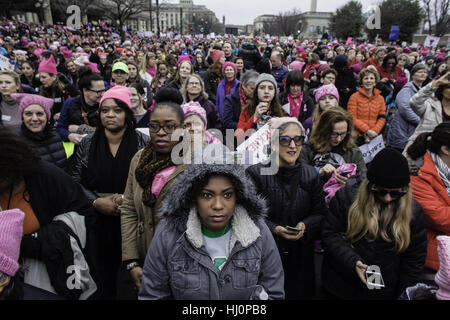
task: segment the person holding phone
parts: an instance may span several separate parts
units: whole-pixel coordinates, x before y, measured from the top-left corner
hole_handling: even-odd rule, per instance
[[[424,216],[421,206],[412,197],[408,164],[400,152],[391,148],[385,148],[375,156],[367,171],[350,178],[345,187],[338,191],[330,203],[329,210],[324,219],[322,234],[325,251],[322,272],[324,298],[337,299],[385,299],[397,299],[407,287],[413,286],[418,282],[423,271],[427,250],[427,239]],[[373,284],[385,283],[380,289],[370,289]],[[376,268],[379,274],[371,273]]]
[[[305,137],[305,132],[299,121],[291,116],[281,118],[272,118],[269,123],[272,127],[271,148],[272,157],[280,167],[275,175],[262,175],[262,169],[266,169],[272,164],[268,163],[262,163],[251,166],[246,171],[254,181],[259,193],[268,199],[269,211],[266,223],[274,235],[282,259],[285,276],[285,286],[286,299],[312,299],[315,294],[314,259],[314,241],[320,233],[322,218],[326,212],[326,208],[324,200],[324,193],[318,176],[313,167],[300,161],[299,157]],[[277,138],[275,129],[279,133]]]
[[[304,145],[300,154],[300,160],[307,164],[312,165],[320,176],[323,184],[327,182],[333,173],[341,186],[345,186],[347,180],[350,173],[344,174],[337,172],[338,167],[346,163],[353,163],[357,165],[357,171],[367,170],[361,151],[354,143],[352,134],[353,126],[353,118],[348,112],[339,107],[330,107],[320,115],[319,121],[313,128],[309,142]],[[325,95],[325,91],[321,93],[320,91],[315,93],[320,98],[321,94]]]

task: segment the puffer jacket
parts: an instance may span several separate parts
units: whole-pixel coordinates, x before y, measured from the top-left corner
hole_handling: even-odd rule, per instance
[[[95,132],[88,135],[82,139],[75,152],[74,164],[72,171],[72,178],[81,185],[88,199],[92,202],[99,197],[98,195],[84,187],[82,183],[83,172],[88,169],[89,163],[89,152],[93,136],[94,136]],[[149,136],[144,134],[139,131],[136,131],[138,142],[138,150],[139,150],[145,147],[149,140]]]
[[[427,230],[427,254],[425,266],[436,271],[439,269],[439,260],[437,250],[437,242],[436,237],[440,235],[450,236],[450,198],[443,182],[438,173],[434,161],[427,152],[424,157],[424,164],[419,171],[417,176],[411,176],[411,184],[414,198],[420,203],[424,211]]]
[[[363,238],[352,244],[343,237],[347,229],[348,211],[356,197],[359,187],[365,176],[365,171],[355,176],[350,177],[345,187],[339,190],[331,201],[329,210],[324,219],[322,234],[325,252],[322,270],[323,285],[326,291],[336,297],[343,299],[360,300],[375,299],[394,300],[398,298],[407,287],[415,285],[422,274],[425,261],[427,243],[424,216],[422,209],[418,202],[413,199],[412,212],[412,218],[410,224],[410,244],[406,251],[398,254],[393,250],[394,246],[392,242],[386,242],[380,238],[374,241],[369,241]],[[361,280],[356,273],[355,268],[358,259],[367,265],[378,265],[386,288],[370,290]],[[392,238],[392,234],[388,231],[388,236]]]
[[[131,162],[122,205],[120,206],[121,214],[122,259],[122,261],[128,263],[132,261],[138,262],[142,265],[144,261],[151,241],[154,235],[154,231],[160,219],[156,214],[171,187],[176,183],[178,177],[183,173],[184,169],[183,165],[178,166],[176,170],[172,173],[166,181],[158,196],[156,203],[154,207],[146,206],[143,202],[142,197],[143,193],[143,189],[138,182],[135,176],[135,172],[140,160],[143,149],[136,153]]]
[[[300,240],[295,242],[289,241],[276,237],[276,242],[282,258],[286,278],[285,285],[286,299],[311,299],[314,295],[315,288],[314,273],[314,240],[318,238],[320,234],[322,220],[327,211],[324,199],[325,195],[322,189],[318,175],[313,167],[299,161],[292,167],[280,167],[278,173],[274,175],[261,175],[261,169],[270,167],[268,163],[261,163],[248,167],[247,172],[253,180],[259,193],[268,200],[269,213],[265,223],[273,233],[276,226],[290,226],[294,227],[300,222],[304,222],[307,231]]]
[[[408,141],[408,139],[414,132],[420,120],[420,119],[412,110],[409,104],[410,98],[420,90],[413,82],[408,82],[400,91],[397,96],[395,101],[397,108],[394,113],[391,123],[390,122],[387,138],[387,144],[392,147],[400,149],[404,149]]]
[[[68,168],[68,163],[66,153],[63,144],[63,142],[59,135],[52,129],[48,129],[42,133],[38,134],[35,134],[29,131],[23,124],[19,133],[22,136],[34,146],[41,159],[52,163],[58,167],[66,171]]]
[[[253,43],[247,42],[240,47],[238,55],[239,57],[243,58],[244,62],[244,69],[246,70],[255,69],[255,68],[258,63],[262,58],[261,55],[256,47]]]
[[[409,164],[411,173],[416,174],[417,172],[423,164],[423,158],[421,157],[415,160],[411,159],[407,153],[407,149],[414,141],[419,134],[426,132],[432,132],[436,126],[442,123],[442,104],[438,99],[434,97],[435,89],[432,88],[432,83],[429,83],[415,94],[410,101],[410,108],[419,116],[420,120],[413,134],[411,135],[405,148],[403,154],[407,159]]]
[[[365,134],[369,129],[379,134],[385,125],[386,119],[386,107],[384,98],[380,95],[380,90],[373,88],[373,95],[370,97],[367,96],[363,88],[359,88],[358,92],[354,93],[349,99],[347,107],[348,112],[353,116],[355,128],[360,135]]]
[[[284,276],[280,258],[274,239],[264,221],[266,210],[266,203],[257,193],[250,179],[239,165],[202,164],[203,165],[189,165],[177,185],[173,187],[158,214],[163,219],[158,226],[147,255],[143,271],[142,289],[139,294],[139,299],[220,300],[250,300],[263,288],[269,299],[284,299]],[[230,253],[219,274],[216,269],[211,258],[205,248],[200,221],[195,203],[190,194],[194,186],[204,177],[212,174],[217,174],[230,177],[235,188],[237,198],[235,211],[231,220]]]

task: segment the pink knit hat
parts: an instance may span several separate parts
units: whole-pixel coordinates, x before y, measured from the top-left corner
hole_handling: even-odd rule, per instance
[[[200,116],[200,117],[203,121],[205,125],[206,128],[207,124],[207,118],[205,109],[201,106],[199,102],[193,101],[192,101],[185,104],[181,105],[182,110],[183,109],[185,116],[186,118],[186,116],[194,114]]]
[[[41,54],[45,51],[47,51],[47,50],[40,48],[36,49],[35,49],[33,53],[36,57],[40,58]]]
[[[116,85],[104,93],[99,103],[100,107],[105,99],[117,99],[123,102],[132,110],[131,99],[131,94],[130,90],[126,87],[124,86]]]
[[[220,50],[212,49],[210,52],[210,57],[212,58],[213,62],[214,63],[219,60],[221,56],[224,56],[224,52]]]
[[[16,100],[19,106],[18,111],[19,117],[22,118],[23,113],[26,108],[32,104],[36,104],[42,107],[47,115],[47,119],[50,120],[51,116],[51,109],[54,103],[53,99],[47,98],[39,95],[33,94],[18,93],[14,93],[10,96],[15,100]]]
[[[40,62],[38,69],[38,73],[43,72],[56,75],[57,74],[56,63],[53,57],[53,55],[52,54],[48,60],[44,59]]]
[[[303,66],[305,63],[306,62],[295,61],[293,62],[289,65],[292,69],[293,70],[297,70],[301,71]]]
[[[23,230],[24,213],[18,209],[11,209],[13,210],[0,211],[0,271],[12,277],[13,277],[19,268],[18,260],[20,252],[20,246]]]
[[[99,72],[98,67],[96,63],[88,62],[84,64],[89,67],[92,71],[92,72],[96,73],[100,73],[100,70]]]
[[[450,300],[450,236],[441,236],[437,236],[438,245],[437,248],[439,259],[440,268],[435,277],[435,281],[439,288],[436,294],[437,299],[442,300]]]
[[[225,72],[225,68],[229,66],[231,66],[232,67],[234,71],[235,77],[237,76],[237,65],[232,62],[225,62],[222,66],[222,74],[223,76]]]
[[[178,57],[177,64],[178,64],[183,61],[187,61],[191,62],[191,56],[189,55],[181,55],[179,56]]]
[[[314,92],[316,103],[318,103],[321,97],[325,95],[333,95],[337,100],[339,103],[339,94],[337,89],[333,84],[330,84],[319,87],[318,89],[314,90]]]
[[[72,50],[68,49],[63,49],[65,50],[62,50],[63,55],[65,59],[72,58],[73,54]]]

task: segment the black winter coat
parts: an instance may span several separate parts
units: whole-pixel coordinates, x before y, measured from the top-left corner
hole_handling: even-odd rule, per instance
[[[357,84],[355,77],[352,70],[348,68],[344,68],[343,70],[338,71],[338,76],[337,74],[335,85],[338,90],[340,99],[338,104],[347,110],[348,99],[349,100],[352,94],[356,92],[356,88]],[[346,88],[350,89],[346,92]]]
[[[68,163],[66,154],[61,137],[58,135],[54,129],[47,128],[43,133],[36,134],[29,131],[23,124],[19,133],[22,136],[34,147],[41,159],[49,162],[66,171],[68,170],[67,165]]]
[[[216,73],[212,72],[209,69],[206,74],[204,79],[205,91],[208,95],[208,99],[215,104],[216,104],[216,95],[218,86],[221,80]]]
[[[330,204],[330,208],[325,218],[323,226],[323,243],[325,247],[325,253],[322,270],[323,286],[329,294],[342,299],[397,299],[407,287],[416,285],[423,270],[427,251],[427,240],[424,217],[421,206],[413,199],[412,219],[410,223],[411,233],[411,242],[407,250],[402,253],[398,254],[393,251],[393,244],[380,239],[370,242],[364,238],[352,244],[345,240],[343,236],[347,229],[348,212],[357,194],[359,187],[365,176],[364,172],[350,178],[345,187],[337,192]],[[358,259],[367,265],[375,265],[379,266],[386,288],[369,290],[362,282],[356,274],[355,267]]]
[[[302,123],[312,115],[314,111],[316,104],[315,104],[313,99],[306,93],[308,92],[304,92],[299,115],[298,119],[300,123]],[[284,92],[280,94],[279,98],[282,105],[288,104],[289,103],[288,96],[286,92]]]
[[[239,50],[238,56],[244,59],[244,69],[246,70],[255,69],[255,68],[258,63],[262,58],[258,50],[254,44],[252,43],[243,43]]]
[[[233,93],[228,95],[225,97],[223,113],[223,125],[224,129],[232,129],[236,130],[241,112],[242,106],[241,108],[241,103],[238,88]]]
[[[259,164],[251,166],[246,171],[254,181],[257,189],[268,201],[269,211],[266,223],[273,233],[276,226],[290,226],[295,227],[301,220],[306,225],[305,234],[300,240],[293,242],[276,237],[276,241],[281,255],[285,274],[285,287],[286,299],[310,299],[314,296],[315,288],[314,263],[314,241],[320,234],[322,220],[327,211],[324,199],[325,195],[321,187],[318,175],[313,167],[298,161],[294,167],[280,167],[278,173],[274,175],[260,175],[260,168],[269,168],[268,164]]]

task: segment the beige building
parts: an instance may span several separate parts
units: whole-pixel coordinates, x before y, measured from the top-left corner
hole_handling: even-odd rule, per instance
[[[255,33],[258,34],[263,34],[264,32],[264,23],[266,22],[270,22],[276,20],[277,16],[275,15],[260,15],[255,18],[253,22],[254,30]]]
[[[313,39],[321,36],[325,33],[329,33],[333,13],[327,12],[307,12],[300,15],[300,31],[301,29],[300,37],[304,39]]]

